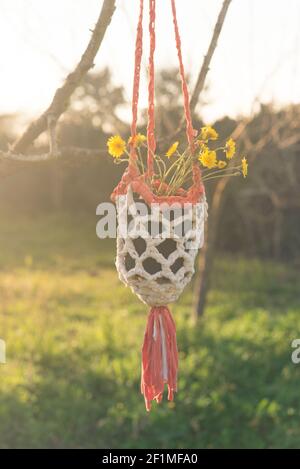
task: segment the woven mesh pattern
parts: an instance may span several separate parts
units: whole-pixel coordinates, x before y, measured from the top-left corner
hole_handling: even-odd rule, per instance
[[[119,198],[117,205],[118,209],[118,229],[116,265],[121,281],[131,287],[132,291],[145,303],[151,306],[164,305],[176,301],[179,296],[194,274],[194,264],[198,249],[203,246],[204,236],[204,222],[207,215],[207,206],[205,198],[199,204],[192,206],[192,210],[188,215],[184,214],[168,222],[168,239],[160,236],[149,236],[147,229],[140,235],[122,236],[119,224],[124,223],[124,215],[134,218],[137,212],[136,203],[133,199],[130,189],[126,197]],[[187,216],[189,217],[190,229],[178,237],[178,226],[186,221]],[[140,218],[144,226],[149,226],[149,222],[157,223],[157,218],[150,214]],[[159,212],[159,227],[157,227],[158,234],[164,230],[165,221],[163,212]],[[193,231],[197,228],[197,237]]]

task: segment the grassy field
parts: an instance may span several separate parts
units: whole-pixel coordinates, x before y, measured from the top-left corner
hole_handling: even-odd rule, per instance
[[[173,308],[177,325],[180,356],[179,390],[174,403],[154,405],[151,413],[147,415],[139,390],[140,368],[140,351],[147,314],[146,308],[119,282],[114,267],[114,243],[98,240],[95,235],[96,220],[79,217],[49,216],[43,218],[10,220],[2,215],[0,234],[0,335],[7,343],[7,363],[0,366],[0,447],[101,448],[221,448],[278,447],[291,448],[300,447],[300,366],[291,363],[291,341],[300,336],[300,286],[299,271],[284,265],[228,257],[217,259],[206,315],[196,328],[191,321],[191,287]]]

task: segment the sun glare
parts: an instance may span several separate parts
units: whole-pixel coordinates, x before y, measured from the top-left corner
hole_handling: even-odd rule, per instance
[[[298,20],[300,16],[300,3],[296,0],[288,0],[289,8],[283,8],[283,0],[276,2],[269,0],[245,0],[241,2],[233,2],[208,78],[208,90],[201,111],[205,121],[211,121],[223,115],[247,114],[252,110],[254,101],[274,101],[280,103],[300,102],[300,89],[298,85],[300,78]],[[100,1],[68,0],[2,0],[0,8],[0,39],[3,46],[0,58],[1,85],[0,92],[0,113],[36,114],[45,108],[51,99],[54,91],[81,56],[98,13]],[[108,66],[111,70],[116,83],[124,86],[128,101],[130,101],[133,61],[134,33],[138,2],[118,0],[116,12],[97,57],[95,70]],[[193,83],[199,71],[201,61],[207,47],[215,16],[221,4],[220,0],[205,2],[189,0],[187,11],[186,2],[178,1],[178,15],[182,32],[184,61]],[[175,66],[177,62],[174,48],[172,25],[167,10],[169,3],[159,0],[158,4],[157,25],[157,45],[156,62],[158,68]],[[141,103],[146,105],[146,68],[144,64],[141,93]]]

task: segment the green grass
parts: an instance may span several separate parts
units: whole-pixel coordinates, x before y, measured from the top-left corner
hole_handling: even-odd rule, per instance
[[[0,366],[0,447],[101,448],[199,448],[300,447],[300,366],[291,363],[291,341],[300,336],[299,272],[285,265],[226,257],[217,260],[206,314],[196,328],[191,321],[191,287],[173,308],[177,324],[180,355],[179,391],[173,404],[164,402],[147,414],[139,390],[140,368],[140,351],[147,314],[146,308],[118,279],[114,267],[114,242],[97,240],[95,233],[96,221],[80,216],[49,216],[41,218],[11,220],[2,216],[0,234],[0,337],[5,339],[7,347],[7,363]]]

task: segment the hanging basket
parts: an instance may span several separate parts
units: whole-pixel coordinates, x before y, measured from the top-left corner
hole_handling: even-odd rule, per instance
[[[138,213],[138,209],[130,185],[126,196],[119,196],[117,200],[118,220],[117,250],[116,265],[120,280],[126,285],[146,304],[152,306],[162,306],[176,301],[193,276],[195,259],[198,251],[203,245],[204,239],[204,222],[206,218],[207,210],[206,200],[204,194],[197,204],[191,205],[189,210],[171,219],[168,206],[159,209],[158,213],[152,214],[147,214],[140,218],[140,229],[141,233],[137,234],[133,231],[130,235],[129,223],[133,222]],[[185,231],[184,226],[188,221],[189,229]],[[124,236],[120,231],[121,225],[124,229]],[[151,227],[154,227],[155,234],[151,233]]]
[[[111,196],[117,205],[118,217],[118,230],[116,266],[121,280],[145,303],[151,307],[146,328],[142,353],[142,367],[141,390],[144,397],[147,410],[150,410],[152,400],[161,401],[165,384],[168,386],[168,399],[172,400],[177,387],[177,375],[178,359],[175,324],[167,305],[177,300],[185,287],[190,281],[194,272],[194,264],[198,249],[202,247],[204,236],[204,225],[207,209],[204,187],[202,183],[199,165],[194,163],[192,168],[193,182],[189,189],[180,188],[171,196],[156,194],[154,184],[155,178],[153,161],[156,147],[155,137],[154,96],[155,7],[155,0],[149,0],[149,21],[150,43],[149,68],[147,144],[148,151],[146,172],[141,175],[138,169],[135,141],[137,134],[137,113],[138,105],[143,32],[142,28],[143,14],[143,0],[140,0],[140,11],[136,39],[132,110],[131,143],[129,164],[120,182]],[[195,151],[194,140],[194,133],[189,105],[189,98],[182,59],[181,46],[176,15],[175,0],[171,0],[172,13],[182,86],[186,124],[186,133],[191,155]],[[185,218],[185,211],[180,217],[168,218],[168,236],[162,236],[166,222],[165,213],[174,205],[184,208],[187,204],[190,210],[189,214],[190,230],[185,230],[178,236],[178,224],[183,223]],[[152,210],[143,217],[138,217],[138,202],[144,202],[150,210],[154,203],[158,211],[154,217]],[[142,235],[129,231],[124,234],[124,228],[138,219],[143,228]],[[160,227],[155,235],[147,227],[155,222]]]

